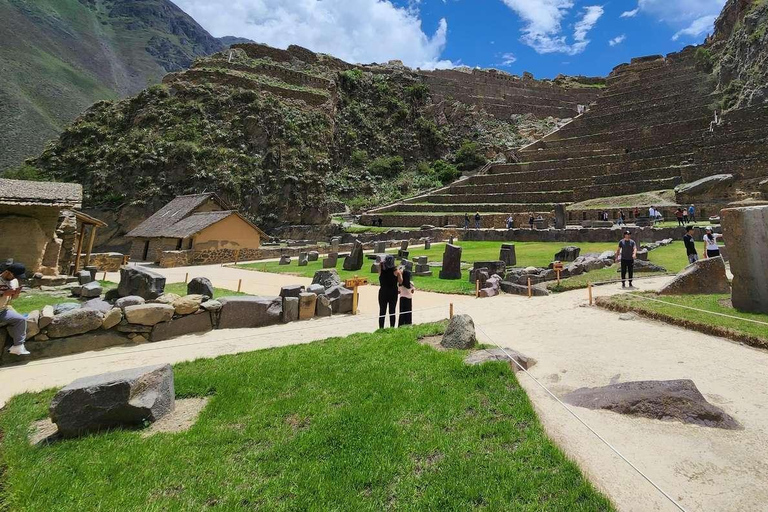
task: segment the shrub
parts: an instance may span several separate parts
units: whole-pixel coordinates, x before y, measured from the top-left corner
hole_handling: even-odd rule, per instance
[[[477,143],[469,141],[465,141],[457,152],[454,161],[457,168],[462,172],[468,172],[476,169],[486,164],[487,160],[481,152]]]
[[[356,150],[351,153],[349,164],[354,169],[361,169],[365,168],[369,161],[369,157],[367,152],[363,150]]]
[[[698,68],[706,72],[712,72],[714,65],[714,59],[709,48],[700,47],[695,51],[694,59]]]
[[[434,162],[432,167],[438,180],[444,185],[452,182],[459,178],[460,174],[459,170],[453,165],[443,160],[438,160]]]
[[[341,88],[346,92],[350,92],[354,91],[363,79],[363,71],[356,69],[348,70],[339,73],[339,80]]]
[[[369,172],[374,176],[385,178],[395,178],[405,170],[405,166],[403,158],[400,156],[394,156],[390,157],[380,157],[373,160],[369,166]]]
[[[45,179],[41,174],[40,170],[33,166],[25,164],[13,169],[7,169],[4,173],[0,173],[0,177],[9,179],[36,181],[41,181]]]

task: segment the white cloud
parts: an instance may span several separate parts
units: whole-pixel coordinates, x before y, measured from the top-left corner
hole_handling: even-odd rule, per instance
[[[684,36],[693,39],[698,38],[712,31],[715,20],[721,11],[727,0],[638,0],[638,9],[645,14],[655,17],[671,26],[677,31],[672,39],[677,40]]]
[[[634,17],[638,14],[640,9],[639,8],[635,8],[634,10],[628,11],[623,12],[620,16],[622,18],[629,18]]]
[[[509,66],[516,62],[517,60],[516,56],[514,54],[510,53],[506,53],[502,55],[502,61],[501,65],[504,66]]]
[[[672,39],[676,41],[683,36],[687,36],[693,38],[708,34],[712,31],[717,16],[704,16],[695,20],[686,28],[682,29],[675,33]]]
[[[398,7],[387,0],[175,0],[176,4],[195,19],[214,36],[235,35],[281,48],[296,44],[318,52],[327,53],[353,63],[384,62],[393,59],[399,59],[409,66],[426,68],[449,67],[454,64],[441,58],[447,42],[448,25],[445,19],[440,20],[437,30],[431,36],[424,33],[418,13],[414,8]]]
[[[616,46],[622,43],[626,40],[626,35],[621,35],[609,40],[609,45],[612,47]]]
[[[501,0],[520,17],[525,23],[521,40],[525,44],[531,47],[539,53],[563,53],[571,55],[575,55],[584,51],[590,42],[587,38],[588,32],[592,29],[605,11],[602,6],[584,6],[581,19],[574,25],[573,43],[568,43],[567,39],[562,30],[562,22],[572,11],[575,3],[571,0]]]

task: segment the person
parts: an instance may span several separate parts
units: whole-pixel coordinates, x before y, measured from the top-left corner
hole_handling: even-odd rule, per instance
[[[398,281],[399,285],[398,288],[400,296],[400,312],[398,326],[399,327],[412,324],[412,303],[413,295],[415,292],[415,287],[412,281],[412,276],[410,271],[406,269],[403,269],[400,274]]]
[[[475,229],[480,229],[481,217],[478,211],[475,215],[474,217],[475,225]]]
[[[635,207],[633,211],[633,218],[636,219],[639,217],[640,212],[638,207]]]
[[[653,225],[655,221],[656,217],[656,212],[655,207],[651,206],[649,209],[648,213],[649,213],[650,224]]]
[[[720,257],[720,251],[717,239],[722,237],[722,235],[713,233],[713,227],[707,227],[703,239],[705,243],[706,249],[706,257],[709,258]]]
[[[626,223],[626,219],[625,214],[622,209],[621,211],[620,209],[618,223],[620,225],[625,225]]]
[[[695,241],[693,236],[693,232],[694,228],[690,225],[686,227],[686,233],[683,238],[684,243],[689,263],[691,264],[699,260],[698,255],[695,245]]]
[[[464,228],[466,231],[469,227],[470,220],[469,217],[468,213],[465,213],[464,222]]]
[[[25,346],[26,334],[26,318],[10,307],[10,303],[14,298],[18,296],[20,290],[19,279],[26,279],[24,264],[13,263],[0,266],[0,328],[7,328],[12,340],[12,345],[9,350],[9,353],[19,356],[23,356],[30,355]]]
[[[507,218],[506,225],[507,229],[512,229],[514,225],[514,219],[512,215],[510,214],[511,215]]]
[[[696,221],[695,212],[695,208],[693,204],[691,204],[688,209],[688,213],[690,222],[695,223]]]
[[[683,212],[682,208],[678,207],[675,213],[678,222],[678,226],[684,226]]]
[[[688,208],[682,208],[683,217],[683,221],[686,226],[689,222]]]
[[[625,231],[623,238],[619,242],[615,257],[616,261],[620,259],[621,265],[621,270],[622,288],[626,287],[625,279],[629,277],[629,287],[631,288],[633,284],[634,262],[637,256],[637,246],[634,240],[631,239],[631,231]]]
[[[530,214],[529,212],[529,225],[530,229],[533,229],[534,227],[534,215],[532,211]]]
[[[379,309],[380,313],[379,318],[379,328],[384,328],[387,309],[389,310],[390,327],[395,327],[396,315],[396,310],[398,298],[398,286],[401,275],[401,271],[396,268],[394,255],[388,254],[383,260],[379,259],[379,281],[380,287],[378,295]]]

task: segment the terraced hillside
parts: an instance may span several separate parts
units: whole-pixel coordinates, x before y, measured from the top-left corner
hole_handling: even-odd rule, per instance
[[[708,70],[702,67],[695,47],[679,53],[641,58],[614,69],[607,81],[607,87],[587,112],[553,133],[519,151],[517,163],[495,164],[470,177],[422,196],[369,212],[362,222],[381,217],[385,225],[399,226],[463,224],[464,213],[484,212],[483,227],[502,227],[509,214],[514,214],[518,225],[526,222],[529,211],[551,218],[556,203],[570,204],[588,200],[672,189],[679,185],[722,173],[732,173],[741,185],[741,199],[760,196],[755,184],[766,172],[768,153],[766,149],[765,106],[731,111],[715,125],[714,112],[720,107],[720,95],[714,91],[716,84]],[[733,199],[733,190],[710,192],[704,199],[711,204]],[[751,189],[756,193],[742,192]]]

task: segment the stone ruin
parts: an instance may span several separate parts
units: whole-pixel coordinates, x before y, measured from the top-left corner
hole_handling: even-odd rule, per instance
[[[439,279],[448,279],[452,280],[457,279],[461,279],[461,263],[462,247],[450,244],[446,244],[443,257],[442,268],[439,274]]]
[[[721,213],[721,217],[724,235],[729,248],[733,248],[729,252],[730,268],[733,275],[732,290],[732,303],[735,308],[742,311],[768,314],[768,205],[742,208],[726,208]]]

